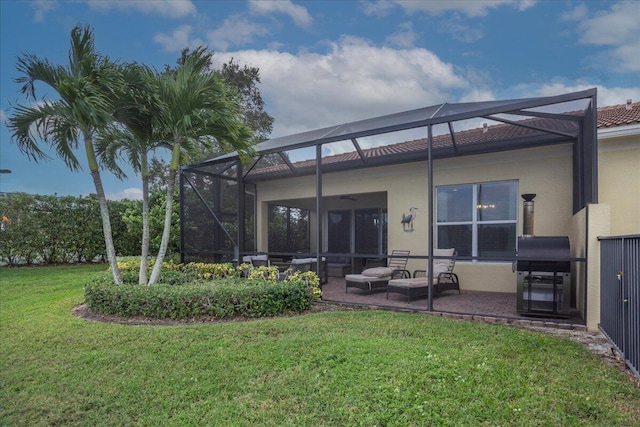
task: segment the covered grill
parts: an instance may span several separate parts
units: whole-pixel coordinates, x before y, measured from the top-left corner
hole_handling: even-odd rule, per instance
[[[568,237],[530,237],[522,237],[518,239],[517,284],[517,313],[532,315],[548,315],[568,317],[570,313],[570,293],[571,283],[570,262],[566,261],[570,256],[570,245]],[[533,261],[526,258],[538,258]]]
[[[564,317],[568,317],[570,313],[571,268],[569,260],[570,256],[570,242],[567,236],[533,236],[532,223],[532,217],[533,213],[532,200],[535,195],[522,195],[525,199],[525,232],[523,236],[518,238],[517,261],[517,311],[522,314],[529,315],[544,315]],[[532,203],[528,207],[527,203]]]

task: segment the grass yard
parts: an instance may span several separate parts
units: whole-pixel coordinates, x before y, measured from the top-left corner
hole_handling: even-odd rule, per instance
[[[83,284],[90,277],[107,266],[0,268],[0,426],[62,425],[221,426],[289,425],[312,426],[384,426],[471,425],[558,426],[562,425],[637,426],[640,419],[640,390],[623,374],[575,342],[516,328],[384,311],[336,311],[255,321],[173,326],[140,326],[100,323],[72,317],[72,307],[83,301]]]

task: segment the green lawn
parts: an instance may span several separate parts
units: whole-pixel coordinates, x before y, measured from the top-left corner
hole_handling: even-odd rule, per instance
[[[105,265],[76,267],[0,268],[0,425],[15,426],[59,425],[230,426],[272,425],[335,426],[515,425],[522,426],[596,425],[607,426],[637,425],[640,418],[640,391],[620,372],[574,342],[521,329],[410,314],[379,311],[333,311],[293,317],[242,322],[172,326],[139,326],[99,323],[72,317],[71,308],[83,301],[83,282]]]

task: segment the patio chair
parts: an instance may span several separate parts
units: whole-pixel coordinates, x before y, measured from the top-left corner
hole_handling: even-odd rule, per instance
[[[453,272],[457,251],[453,248],[449,249],[434,249],[433,255],[440,257],[452,257],[450,258],[434,258],[433,263],[433,286],[435,297],[439,296],[439,293],[448,290],[456,290],[460,293],[459,280],[457,274]],[[417,297],[428,296],[429,283],[429,279],[427,275],[427,270],[415,270],[412,278],[402,278],[390,280],[387,286],[387,300],[389,297],[389,293],[399,293],[406,296],[408,303],[411,302],[411,298]]]
[[[267,255],[265,254],[263,255],[253,255],[245,256],[243,257],[243,261],[244,263],[248,263],[255,267],[266,266],[270,266],[270,260],[269,260]]]
[[[316,272],[317,258],[308,257],[308,258],[292,259],[288,268],[285,270],[279,273],[278,280],[283,280],[289,275],[294,272],[299,271],[304,272],[311,271]],[[326,258],[322,256],[321,265],[321,270],[319,279],[321,286],[327,282],[326,265]]]
[[[409,254],[410,250],[393,250],[391,255],[388,259],[388,263],[386,267],[381,267],[367,268],[360,274],[349,274],[345,276],[346,285],[345,290],[346,294],[350,286],[364,290],[384,289],[391,279],[405,278],[409,278],[410,274],[406,269]]]
[[[351,258],[344,256],[327,256],[328,277],[343,277],[351,271]]]

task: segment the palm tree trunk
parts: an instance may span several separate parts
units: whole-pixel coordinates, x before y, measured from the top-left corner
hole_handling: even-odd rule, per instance
[[[100,175],[98,171],[92,171],[91,175],[93,179],[97,193],[100,208],[100,212],[102,220],[106,251],[108,260],[115,284],[122,284],[123,282],[120,272],[117,265],[116,254],[113,240],[108,208],[107,201],[102,184]]]
[[[99,202],[101,216],[103,227],[103,231],[105,242],[105,246],[108,260],[115,284],[122,284],[123,280],[117,265],[116,253],[112,235],[108,206],[104,190],[102,183],[98,165],[93,148],[93,142],[90,132],[83,131],[84,137],[85,149],[87,156],[89,166]]]
[[[139,275],[139,284],[143,285],[148,283],[147,273],[148,265],[148,260],[150,236],[149,223],[149,192],[148,169],[146,153],[143,153],[141,164],[142,190],[143,190],[142,211],[142,223],[143,227],[142,234],[141,255]]]
[[[150,285],[156,283],[159,277],[164,258],[168,245],[170,234],[173,198],[173,194],[177,172],[177,170],[170,166],[169,175],[167,182],[167,191],[166,200],[165,219],[162,237],[160,246],[153,270],[150,277],[149,282]]]

